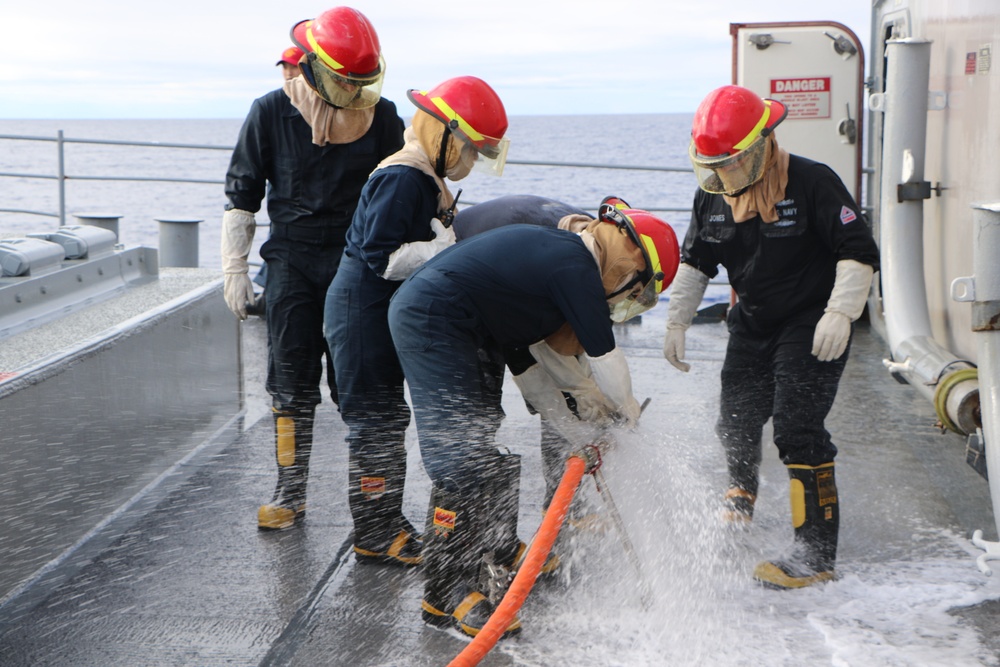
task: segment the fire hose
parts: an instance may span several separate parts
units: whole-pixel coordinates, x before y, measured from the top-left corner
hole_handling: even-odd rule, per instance
[[[603,441],[576,451],[568,457],[563,475],[540,525],[527,550],[526,555],[507,591],[491,617],[469,644],[449,663],[447,667],[475,667],[495,645],[526,600],[554,544],[584,474],[592,475],[621,541],[627,557],[639,577],[644,609],[650,607],[650,593],[637,556],[601,470],[602,452],[608,446]],[[643,410],[648,404],[649,398],[642,405]]]

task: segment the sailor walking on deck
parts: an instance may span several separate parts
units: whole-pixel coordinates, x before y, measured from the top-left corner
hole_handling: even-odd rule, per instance
[[[492,173],[500,175],[506,157],[508,120],[501,99],[487,83],[473,76],[452,78],[427,91],[410,90],[407,95],[417,108],[402,149],[382,161],[364,186],[347,238],[339,269],[330,286],[326,297],[324,333],[333,358],[342,418],[350,429],[347,438],[349,449],[348,496],[354,524],[354,552],[358,561],[410,565],[419,564],[421,544],[418,533],[402,512],[406,465],[405,433],[411,417],[404,395],[404,378],[388,326],[389,301],[404,280],[436,253],[456,242],[450,225],[456,201],[444,180],[458,181],[466,177],[475,165],[492,165]]]
[[[686,373],[685,336],[710,280],[724,265],[738,300],[727,316],[730,337],[721,374],[721,405],[716,431],[725,451],[731,485],[725,495],[728,521],[750,522],[757,493],[763,426],[773,420],[774,443],[789,475],[795,547],[785,556],[758,564],[753,577],[768,586],[793,589],[834,578],[839,526],[839,499],[833,469],[837,450],[824,423],[834,401],[849,349],[853,323],[863,312],[874,271],[878,269],[878,250],[860,209],[839,178],[828,166],[788,153],[777,146],[774,131],[788,112],[778,100],[763,100],[747,88],[727,85],[710,93],[696,109],[689,154],[700,184],[669,305],[664,354],[671,364]]]
[[[434,485],[423,549],[425,585],[421,616],[432,625],[453,627],[475,636],[493,613],[497,591],[480,577],[480,571],[504,573],[503,565],[513,563],[521,543],[517,535],[519,457],[499,452],[494,442],[495,416],[481,379],[479,353],[486,344],[524,348],[557,332],[567,321],[588,356],[593,377],[625,426],[635,425],[641,409],[632,393],[629,369],[622,350],[616,346],[608,305],[622,319],[651,308],[667,283],[657,255],[672,252],[660,246],[655,222],[645,233],[619,210],[612,225],[597,221],[583,234],[529,225],[512,225],[481,234],[450,247],[426,263],[398,289],[389,307],[389,326],[409,388],[424,465]],[[521,624],[515,617],[504,634],[517,633]]]
[[[222,255],[226,304],[242,321],[254,296],[247,263],[256,225],[254,217],[266,195],[271,234],[259,253],[267,263],[265,293],[269,359],[266,387],[272,398],[278,480],[273,499],[258,509],[258,526],[262,529],[287,529],[304,516],[306,487],[316,405],[321,402],[320,386],[325,355],[332,400],[337,401],[335,379],[322,329],[326,291],[338,267],[348,227],[367,177],[380,161],[403,146],[403,124],[392,102],[379,97],[385,69],[375,28],[362,13],[348,7],[336,7],[292,27],[292,41],[306,54],[299,64],[303,75],[288,79],[282,88],[255,100],[241,130],[227,174],[226,191],[229,200],[223,220]]]

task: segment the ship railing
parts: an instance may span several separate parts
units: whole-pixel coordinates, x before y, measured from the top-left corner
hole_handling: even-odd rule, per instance
[[[156,176],[88,175],[67,173],[65,150],[66,144],[94,144],[135,147],[203,150],[232,152],[235,147],[220,145],[75,138],[66,137],[61,129],[55,137],[24,135],[0,134],[0,140],[34,141],[55,143],[57,154],[57,174],[0,172],[1,177],[55,180],[58,187],[58,211],[41,211],[0,207],[0,212],[35,215],[58,218],[61,224],[66,224],[66,205],[65,184],[67,180],[120,181],[132,181],[224,185],[225,181],[221,179],[205,179]],[[555,162],[509,159],[506,164],[514,165],[656,172],[693,173],[692,168],[608,164],[573,162]],[[650,207],[651,212],[686,212],[691,209],[685,207]],[[471,205],[478,202],[466,200],[465,204]]]
[[[113,175],[87,175],[67,172],[65,148],[67,144],[93,144],[129,147],[182,149],[233,152],[234,146],[207,144],[77,138],[66,137],[61,129],[53,136],[0,134],[0,140],[32,141],[36,142],[55,143],[57,155],[57,169],[56,174],[0,172],[0,177],[52,180],[56,181],[58,190],[58,211],[45,211],[3,207],[0,200],[0,213],[13,213],[58,218],[60,225],[66,225],[66,198],[65,185],[67,180],[82,181],[102,181],[180,183],[220,186],[225,184],[225,180],[159,176]],[[606,164],[605,163],[545,161],[509,159],[507,165],[577,169],[622,170],[640,172],[681,173],[694,173],[690,167]],[[646,209],[655,213],[686,213],[690,211],[688,207],[650,206]],[[472,205],[479,202],[466,200],[463,204]],[[259,222],[259,226],[267,226],[268,222]],[[864,169],[866,173],[871,174],[871,169]],[[590,207],[578,205],[582,210]]]
[[[112,175],[108,176],[96,175],[68,174],[66,170],[65,148],[66,144],[95,144],[137,147],[172,148],[224,151],[232,152],[233,147],[218,145],[93,139],[65,137],[63,130],[58,130],[55,137],[23,135],[0,134],[0,140],[51,142],[56,143],[57,159],[57,174],[0,172],[0,177],[55,180],[58,188],[58,212],[6,208],[0,207],[0,212],[26,214],[58,218],[61,225],[66,225],[66,205],[65,184],[67,180],[167,182],[218,185],[224,184],[223,180],[152,176],[154,177]]]

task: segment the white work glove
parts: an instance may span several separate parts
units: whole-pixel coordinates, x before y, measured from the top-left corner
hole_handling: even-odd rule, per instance
[[[252,246],[256,225],[253,213],[238,209],[226,210],[223,216],[221,250],[222,267],[225,275],[224,284],[224,299],[230,310],[241,320],[245,320],[247,316],[246,308],[248,303],[252,303],[255,298],[252,282],[248,275],[248,259]]]
[[[812,354],[822,361],[832,361],[843,355],[849,341],[852,322],[861,316],[868,296],[874,272],[872,266],[853,260],[841,260],[837,262],[835,283],[823,315],[817,324],[814,335]]]
[[[597,428],[590,424],[579,420],[569,409],[562,391],[557,387],[552,378],[540,364],[534,364],[523,373],[513,378],[524,398],[541,416],[554,426],[557,431],[575,450],[595,442],[599,435]]]
[[[610,419],[615,410],[598,387],[591,374],[589,367],[583,365],[577,357],[558,353],[543,340],[529,347],[529,352],[551,377],[557,387],[562,391],[572,395],[576,403],[577,413],[580,419],[601,425]]]
[[[617,347],[610,352],[599,357],[588,357],[595,382],[601,391],[614,407],[618,419],[623,422],[626,427],[633,428],[636,424],[641,412],[640,406],[632,393],[631,378],[627,362],[621,349]]]
[[[685,332],[690,326],[704,295],[710,278],[698,269],[682,262],[672,283],[668,309],[668,317],[663,349],[664,356],[673,366],[684,372],[689,372],[690,365],[682,361],[685,355]]]
[[[446,228],[440,220],[432,217],[430,225],[436,237],[429,241],[406,243],[390,254],[387,266],[381,277],[386,280],[401,281],[407,278],[431,258],[456,242],[454,230],[450,227]]]

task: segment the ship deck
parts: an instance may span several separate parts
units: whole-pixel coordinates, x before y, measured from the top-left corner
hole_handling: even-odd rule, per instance
[[[906,605],[912,580],[966,592],[962,598],[929,605],[928,617],[954,606],[959,628],[977,638],[981,648],[970,651],[987,662],[1000,658],[997,616],[1000,583],[979,573],[968,538],[976,528],[996,540],[988,484],[965,463],[964,440],[935,428],[932,408],[912,388],[897,384],[882,367],[886,344],[862,323],[828,427],[839,447],[838,473],[842,507],[840,579],[819,589],[782,593],[753,587],[749,574],[754,562],[789,540],[787,478],[772,445],[766,444],[755,526],[735,535],[716,518],[726,471],[713,430],[726,333],[722,322],[693,326],[687,338],[691,373],[680,374],[661,355],[664,309],[661,304],[637,324],[619,325],[618,338],[630,361],[636,397],[652,397],[638,432],[621,437],[603,467],[642,564],[641,575],[630,569],[614,532],[581,530],[563,537],[564,574],[554,582],[539,583],[522,610],[523,634],[494,648],[481,665],[806,664],[905,664],[909,640],[876,620],[893,614],[893,603]],[[256,507],[270,496],[274,480],[271,422],[262,388],[265,350],[262,321],[253,317],[242,326],[248,412],[239,440],[190,459],[176,482],[166,478],[156,506],[138,504],[105,524],[92,549],[85,545],[0,609],[0,662],[9,667],[48,665],[339,665],[416,667],[447,664],[467,643],[456,634],[428,628],[418,619],[422,584],[420,571],[357,565],[351,553],[351,525],[346,496],[346,428],[329,401],[318,409],[307,519],[293,530],[271,533],[256,530]],[[537,418],[529,415],[508,376],[504,402],[507,418],[497,440],[523,457],[521,536],[528,539],[540,520],[541,483]],[[429,489],[411,425],[406,514],[421,526]],[[852,632],[884,635],[873,643],[898,660],[844,659]],[[592,480],[585,478],[578,495],[586,508],[602,511]],[[640,575],[656,594],[652,610],[643,610],[638,597]],[[949,639],[934,643],[947,657]]]

